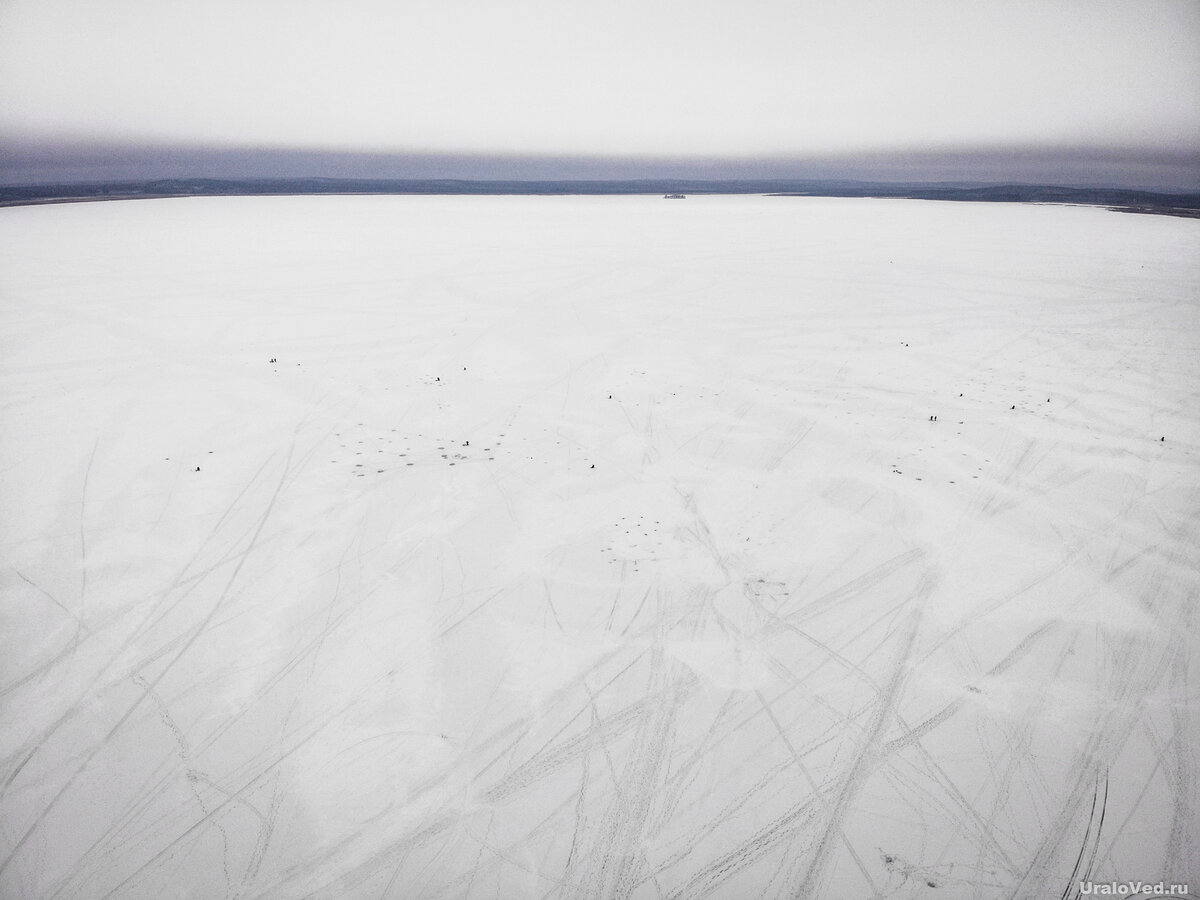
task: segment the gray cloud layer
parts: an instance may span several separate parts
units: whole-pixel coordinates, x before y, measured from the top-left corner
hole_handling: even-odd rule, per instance
[[[18,142],[0,143],[0,182],[11,185],[62,182],[86,182],[181,177],[330,177],[428,179],[545,180],[667,178],[696,179],[852,179],[872,181],[1022,183],[1141,188],[1164,190],[1200,190],[1200,155],[1140,149],[1052,148],[967,149],[777,158],[676,158],[374,153],[302,150]]]
[[[173,0],[8,0],[0,5],[0,134],[35,142],[78,140],[126,145],[292,148],[400,153],[410,166],[485,158],[579,158],[690,159],[700,166],[721,159],[758,159],[760,166],[904,151],[913,158],[998,160],[1008,172],[1028,163],[1030,147],[1053,153],[1068,168],[1072,158],[1124,155],[1134,161],[1186,156],[1200,146],[1200,5],[1190,0],[910,0],[901,4],[868,0],[615,0],[587,6],[554,0],[438,0],[210,0],[203,4]]]

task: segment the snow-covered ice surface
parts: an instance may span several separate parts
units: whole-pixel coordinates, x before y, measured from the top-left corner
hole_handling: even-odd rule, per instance
[[[1070,897],[1080,880],[1200,881],[1200,222],[1069,207],[768,198],[325,198],[156,200],[0,210],[2,545],[0,896],[28,898],[850,898]]]

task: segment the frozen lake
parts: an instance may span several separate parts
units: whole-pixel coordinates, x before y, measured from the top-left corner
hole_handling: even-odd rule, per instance
[[[1079,881],[1200,881],[1200,221],[1068,207],[774,198],[330,197],[143,201],[0,209],[0,480],[3,616],[0,638],[0,896],[26,898],[997,898],[1075,897]]]

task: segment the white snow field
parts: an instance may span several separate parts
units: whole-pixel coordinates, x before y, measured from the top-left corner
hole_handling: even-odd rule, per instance
[[[794,198],[314,197],[157,200],[0,209],[2,550],[0,896],[16,898],[1074,898],[1085,881],[1200,882],[1200,221],[1069,207]]]

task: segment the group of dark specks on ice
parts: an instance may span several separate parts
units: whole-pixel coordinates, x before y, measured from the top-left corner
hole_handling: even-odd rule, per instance
[[[934,422],[938,421],[938,415],[929,415],[929,421]],[[1160,442],[1165,442],[1165,436],[1160,436]],[[1015,404],[1010,406],[1010,410],[1015,410],[1016,408]],[[906,348],[910,345],[906,342],[901,342]],[[1051,398],[1047,398],[1046,402],[1051,403]],[[963,393],[959,393],[959,397],[963,397]]]
[[[935,413],[929,416],[929,421],[934,422],[938,422],[938,417]],[[269,364],[277,364],[279,359],[274,357],[269,360]],[[1016,410],[1016,405],[1014,404],[1010,406],[1010,410]],[[1165,442],[1165,435],[1160,437],[1160,442]],[[196,472],[200,472],[201,468],[198,466],[193,470]],[[901,342],[906,348],[910,345],[906,342]],[[1051,399],[1047,398],[1046,402],[1050,403]],[[959,392],[959,397],[963,397],[963,394]],[[612,395],[609,395],[609,399],[612,399]],[[595,468],[594,464],[590,467]]]

